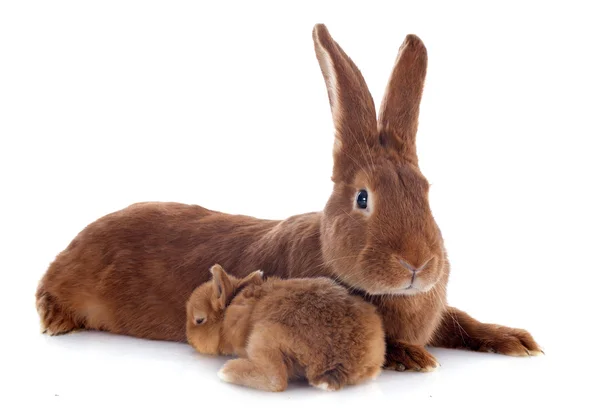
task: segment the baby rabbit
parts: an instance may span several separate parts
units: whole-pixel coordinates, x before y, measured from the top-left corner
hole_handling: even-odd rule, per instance
[[[188,341],[198,352],[209,354],[236,355],[240,357],[227,362],[219,372],[219,378],[228,382],[269,391],[284,391],[287,387],[288,379],[305,377],[312,386],[331,391],[377,377],[384,363],[385,347],[383,324],[374,306],[351,294],[330,279],[322,277],[315,278],[281,279],[275,276],[264,280],[262,271],[256,271],[241,279],[228,275],[220,264],[211,267],[212,279],[195,289],[187,302],[187,314],[186,333]]]

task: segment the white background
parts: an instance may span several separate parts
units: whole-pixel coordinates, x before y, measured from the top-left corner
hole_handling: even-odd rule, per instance
[[[240,405],[244,412],[375,411],[377,407],[400,414],[409,411],[492,412],[507,408],[510,412],[566,407],[578,413],[597,412],[598,334],[598,211],[600,81],[598,12],[588,3],[514,2],[432,3],[417,1],[365,2],[166,2],[120,1],[8,1],[0,3],[0,218],[2,317],[0,405],[18,404],[15,414],[34,404],[45,411],[94,410],[164,412],[215,413]],[[224,384],[215,375],[224,359],[199,356],[187,345],[153,342],[98,333],[84,333],[52,338],[39,334],[34,302],[35,286],[54,256],[90,221],[134,202],[153,200],[194,203],[226,212],[273,218],[322,209],[330,193],[332,127],[325,86],[314,54],[311,30],[322,21],[363,72],[378,107],[400,43],[409,32],[421,36],[429,51],[429,68],[417,144],[422,170],[432,184],[431,205],[445,238],[452,266],[448,300],[481,320],[529,329],[547,353],[540,358],[517,358],[458,351],[432,350],[443,366],[434,374],[384,373],[376,382],[329,394],[300,384],[281,394],[268,394]]]

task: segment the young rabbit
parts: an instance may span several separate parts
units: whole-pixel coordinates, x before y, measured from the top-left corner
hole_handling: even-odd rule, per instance
[[[462,348],[524,356],[538,353],[540,348],[527,331],[479,322],[464,312],[447,305],[446,298],[449,264],[443,239],[429,206],[427,181],[419,169],[416,142],[419,108],[427,66],[427,50],[418,36],[408,35],[399,51],[377,118],[374,104],[363,77],[353,62],[332,38],[324,25],[316,25],[313,32],[315,51],[326,83],[335,129],[333,191],[323,211],[294,216],[282,221],[260,219],[217,212],[199,206],[174,203],[139,203],[102,217],[82,230],[49,267],[37,290],[37,305],[44,332],[58,334],[81,328],[102,330],[150,339],[185,341],[185,303],[196,286],[209,278],[208,271],[199,278],[199,273],[217,262],[236,275],[245,275],[257,267],[281,278],[327,276],[365,295],[377,306],[384,323],[387,341],[387,367],[399,370],[427,370],[437,367],[437,362],[423,346]]]
[[[238,359],[228,361],[219,372],[219,378],[228,382],[269,391],[284,391],[290,378],[305,377],[312,386],[331,391],[378,377],[384,362],[385,344],[382,322],[374,306],[351,294],[330,279],[322,277],[283,280],[274,276],[264,281],[262,271],[256,271],[241,279],[229,276],[218,263],[211,268],[212,279],[194,290],[187,304],[187,340],[200,353],[231,355],[238,355]]]

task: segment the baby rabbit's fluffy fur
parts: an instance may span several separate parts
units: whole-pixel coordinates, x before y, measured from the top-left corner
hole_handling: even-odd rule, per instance
[[[212,279],[195,289],[187,304],[187,320],[186,331],[188,342],[201,353],[235,355],[240,357],[226,363],[219,373],[220,378],[228,382],[269,391],[284,391],[290,378],[303,377],[312,385],[326,390],[337,390],[346,385],[356,384],[378,376],[384,363],[385,347],[383,324],[374,306],[353,295],[328,278],[319,278],[283,280],[275,276],[263,281],[262,271],[256,271],[241,280],[229,275],[217,264],[211,268]]]

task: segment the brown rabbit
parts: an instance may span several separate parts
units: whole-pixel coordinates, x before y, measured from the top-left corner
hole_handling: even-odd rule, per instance
[[[387,346],[387,368],[415,370],[434,368],[438,364],[423,346],[459,348],[524,356],[539,353],[540,348],[527,331],[480,322],[446,303],[449,264],[443,239],[429,206],[428,194],[429,184],[419,169],[416,142],[419,108],[427,66],[427,50],[418,36],[408,35],[400,48],[377,119],[374,104],[363,77],[353,62],[332,38],[324,25],[316,25],[313,32],[316,54],[325,79],[335,127],[333,191],[323,211],[294,216],[282,221],[266,220],[217,212],[199,206],[174,203],[139,203],[102,217],[82,230],[49,267],[37,290],[37,305],[44,330],[51,334],[65,333],[78,328],[97,329],[150,339],[185,341],[185,303],[194,289],[210,277],[207,270],[216,261],[235,275],[246,275],[257,267],[272,275],[288,278],[320,275],[332,278],[364,295],[377,306],[384,322]]]
[[[322,277],[283,280],[273,276],[264,281],[262,271],[256,271],[242,279],[229,276],[218,263],[211,268],[213,279],[195,289],[187,304],[187,338],[189,343],[201,353],[235,355],[241,358],[228,361],[219,372],[219,378],[228,382],[269,391],[284,391],[290,378],[305,377],[312,386],[331,391],[378,377],[384,362],[385,346],[383,324],[374,306],[351,294],[330,279]]]

